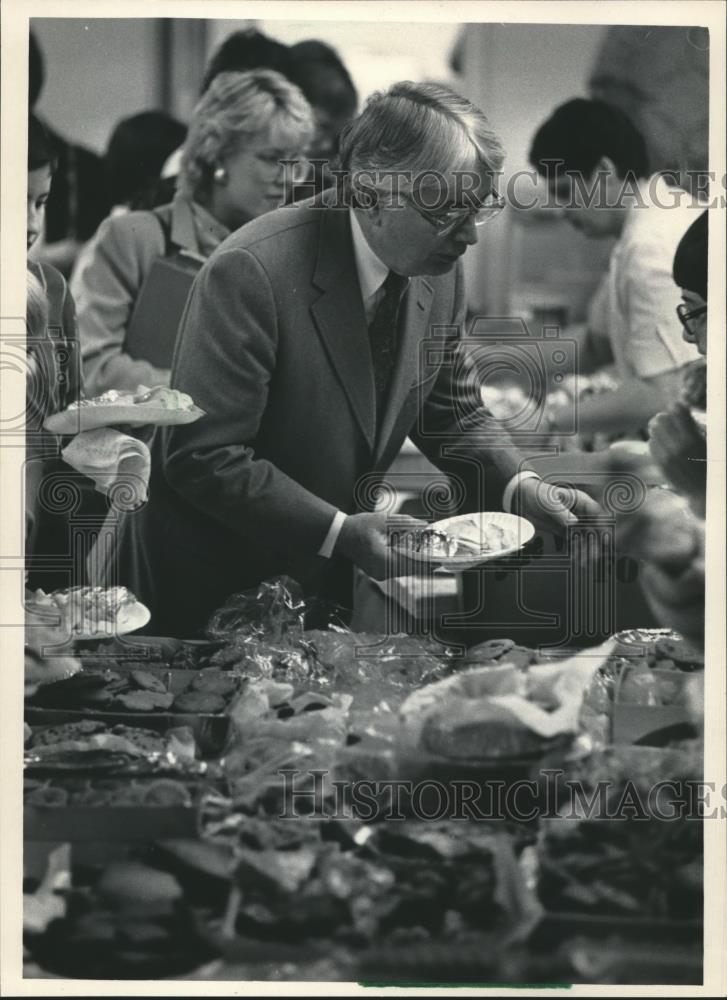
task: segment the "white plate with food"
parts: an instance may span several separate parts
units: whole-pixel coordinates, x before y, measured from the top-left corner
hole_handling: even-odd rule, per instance
[[[89,641],[127,634],[143,627],[149,622],[152,613],[126,587],[81,587],[55,591],[47,595],[40,589],[27,600],[27,610],[39,618],[59,621],[59,634],[72,641]]]
[[[426,528],[393,532],[391,542],[393,548],[411,560],[435,565],[450,572],[464,571],[517,552],[533,538],[535,529],[531,522],[522,517],[502,512],[482,512],[451,517],[431,524]]]
[[[97,397],[76,401],[64,410],[47,417],[44,427],[55,434],[76,434],[84,431],[119,425],[143,426],[154,425],[187,424],[195,421],[204,415],[204,411],[197,407],[190,396],[180,391],[161,386],[150,388],[140,385],[135,392],[124,392],[112,389]]]

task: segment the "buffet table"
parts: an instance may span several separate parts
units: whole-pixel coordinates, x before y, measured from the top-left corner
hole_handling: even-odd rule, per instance
[[[416,636],[350,632],[331,614],[326,628],[307,629],[309,609],[283,581],[274,581],[214,616],[208,642],[126,636],[74,644],[82,669],[66,679],[34,687],[26,699],[25,795],[25,976],[77,978],[356,981],[371,983],[698,983],[702,975],[702,835],[699,811],[687,810],[667,823],[659,817],[649,790],[666,779],[680,790],[703,776],[698,704],[701,654],[668,630],[626,633],[586,657],[560,652],[557,658],[501,639],[455,650]],[[645,814],[622,812],[625,788]],[[595,809],[584,804],[605,782],[605,797]],[[563,724],[542,729],[544,715]]]

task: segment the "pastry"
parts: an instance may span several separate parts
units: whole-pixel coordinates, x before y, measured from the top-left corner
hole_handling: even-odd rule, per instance
[[[466,655],[466,660],[470,662],[476,662],[492,660],[496,660],[513,649],[515,645],[513,640],[509,639],[492,639],[481,643],[469,649]]]
[[[535,753],[543,749],[549,742],[527,727],[503,707],[481,699],[470,704],[462,700],[455,713],[449,708],[441,712],[435,712],[428,716],[422,729],[420,742],[425,749],[439,756],[459,759],[478,760],[520,757]]]
[[[232,694],[237,688],[237,684],[235,678],[228,673],[223,673],[219,671],[208,670],[196,675],[190,686],[192,690],[225,696]]]
[[[222,712],[225,707],[225,701],[220,695],[201,691],[186,691],[174,698],[173,709],[180,712],[211,714]]]
[[[170,708],[174,700],[174,694],[164,691],[160,692],[148,690],[139,690],[117,695],[115,700],[128,710],[134,712],[148,712],[158,710],[166,710]]]

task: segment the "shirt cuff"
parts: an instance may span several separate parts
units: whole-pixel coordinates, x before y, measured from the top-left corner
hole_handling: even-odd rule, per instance
[[[331,558],[342,527],[346,519],[347,515],[339,510],[335,515],[324,541],[317,554],[324,558]]]
[[[503,511],[507,513],[511,513],[512,502],[517,488],[522,481],[532,478],[538,479],[542,478],[533,470],[523,470],[511,478],[506,485],[503,493],[502,504]]]

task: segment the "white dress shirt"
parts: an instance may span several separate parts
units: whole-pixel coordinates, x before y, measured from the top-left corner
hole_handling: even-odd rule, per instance
[[[390,270],[370,247],[354,210],[349,209],[354,257],[367,325],[371,324],[379,304],[385,293],[383,287]],[[335,516],[327,535],[318,553],[322,557],[329,558],[333,553],[339,534],[347,516],[339,510]],[[509,512],[515,491],[520,481],[529,478],[539,478],[535,472],[528,470],[517,474],[507,483],[503,496],[503,509]]]
[[[683,341],[681,325],[675,313],[682,297],[672,277],[673,260],[678,245],[686,230],[703,209],[682,189],[669,187],[661,176],[656,175],[637,184],[641,200],[629,208],[621,235],[612,252],[606,282],[606,325],[617,372],[621,379],[646,379],[671,372],[698,358],[696,347]]]

